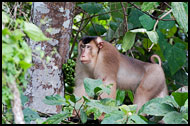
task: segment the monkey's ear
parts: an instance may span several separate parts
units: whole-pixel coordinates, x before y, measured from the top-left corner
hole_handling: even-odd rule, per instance
[[[99,49],[103,48],[103,44],[104,42],[101,37],[97,37],[96,41],[98,48],[101,48]]]

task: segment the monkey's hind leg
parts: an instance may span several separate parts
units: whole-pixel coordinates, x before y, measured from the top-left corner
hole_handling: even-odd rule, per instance
[[[166,95],[167,93],[167,87],[166,87],[164,74],[161,68],[156,65],[152,65],[149,70],[148,69],[144,75],[144,76],[135,92],[134,99],[134,104],[137,104],[137,113],[141,107],[148,101],[156,97],[162,97]]]

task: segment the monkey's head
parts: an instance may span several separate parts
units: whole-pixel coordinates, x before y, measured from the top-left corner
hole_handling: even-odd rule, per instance
[[[80,61],[84,64],[87,64],[94,63],[96,60],[99,50],[100,49],[103,47],[103,41],[101,37],[93,36],[86,36],[88,37],[84,37],[79,41],[78,48],[78,53]]]

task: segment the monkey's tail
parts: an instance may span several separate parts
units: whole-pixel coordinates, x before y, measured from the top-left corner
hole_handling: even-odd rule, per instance
[[[161,66],[161,60],[159,56],[154,54],[155,55],[152,55],[150,60],[151,60],[152,63],[156,63],[154,59],[155,58],[159,59],[158,60],[159,66]]]

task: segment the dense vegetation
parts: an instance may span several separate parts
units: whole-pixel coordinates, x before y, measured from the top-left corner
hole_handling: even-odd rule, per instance
[[[58,95],[52,96],[48,96],[44,99],[44,103],[52,105],[64,105],[62,113],[51,116],[44,122],[36,111],[26,108],[23,110],[25,122],[28,123],[33,120],[39,123],[92,123],[88,120],[96,120],[104,111],[105,117],[101,123],[157,123],[161,119],[166,123],[188,123],[188,92],[173,92],[182,87],[188,85],[188,29],[188,2],[129,2],[125,3],[115,2],[77,2],[74,13],[72,37],[70,43],[71,47],[70,52],[70,58],[67,64],[64,64],[63,69],[65,75],[66,91],[65,99]],[[117,47],[120,52],[141,60],[147,62],[152,54],[158,54],[161,58],[166,80],[170,95],[162,99],[160,98],[154,99],[146,103],[136,115],[136,105],[130,105],[133,100],[133,94],[129,91],[117,91],[117,96],[116,100],[108,99],[96,100],[97,96],[103,92],[110,92],[109,87],[103,87],[101,80],[92,80],[88,78],[84,80],[86,93],[95,99],[89,99],[83,96],[84,102],[81,104],[77,102],[80,99],[72,94],[74,83],[74,73],[75,59],[77,55],[77,42],[81,37],[86,35],[95,36],[101,36],[106,40],[110,42]],[[26,36],[35,41],[39,41],[48,40],[36,26],[28,22],[30,19],[31,3],[5,2],[2,5],[2,78],[2,123],[14,123],[11,107],[11,99],[14,97],[10,88],[10,84],[16,83],[21,94],[27,84],[25,78],[25,74],[28,68],[32,65],[31,61],[32,55],[31,51],[26,42]],[[77,121],[73,119],[67,120],[71,117],[73,109],[79,109],[80,115]],[[21,95],[22,105],[26,102],[27,98]],[[147,118],[140,115],[141,113],[145,113],[151,116]]]

